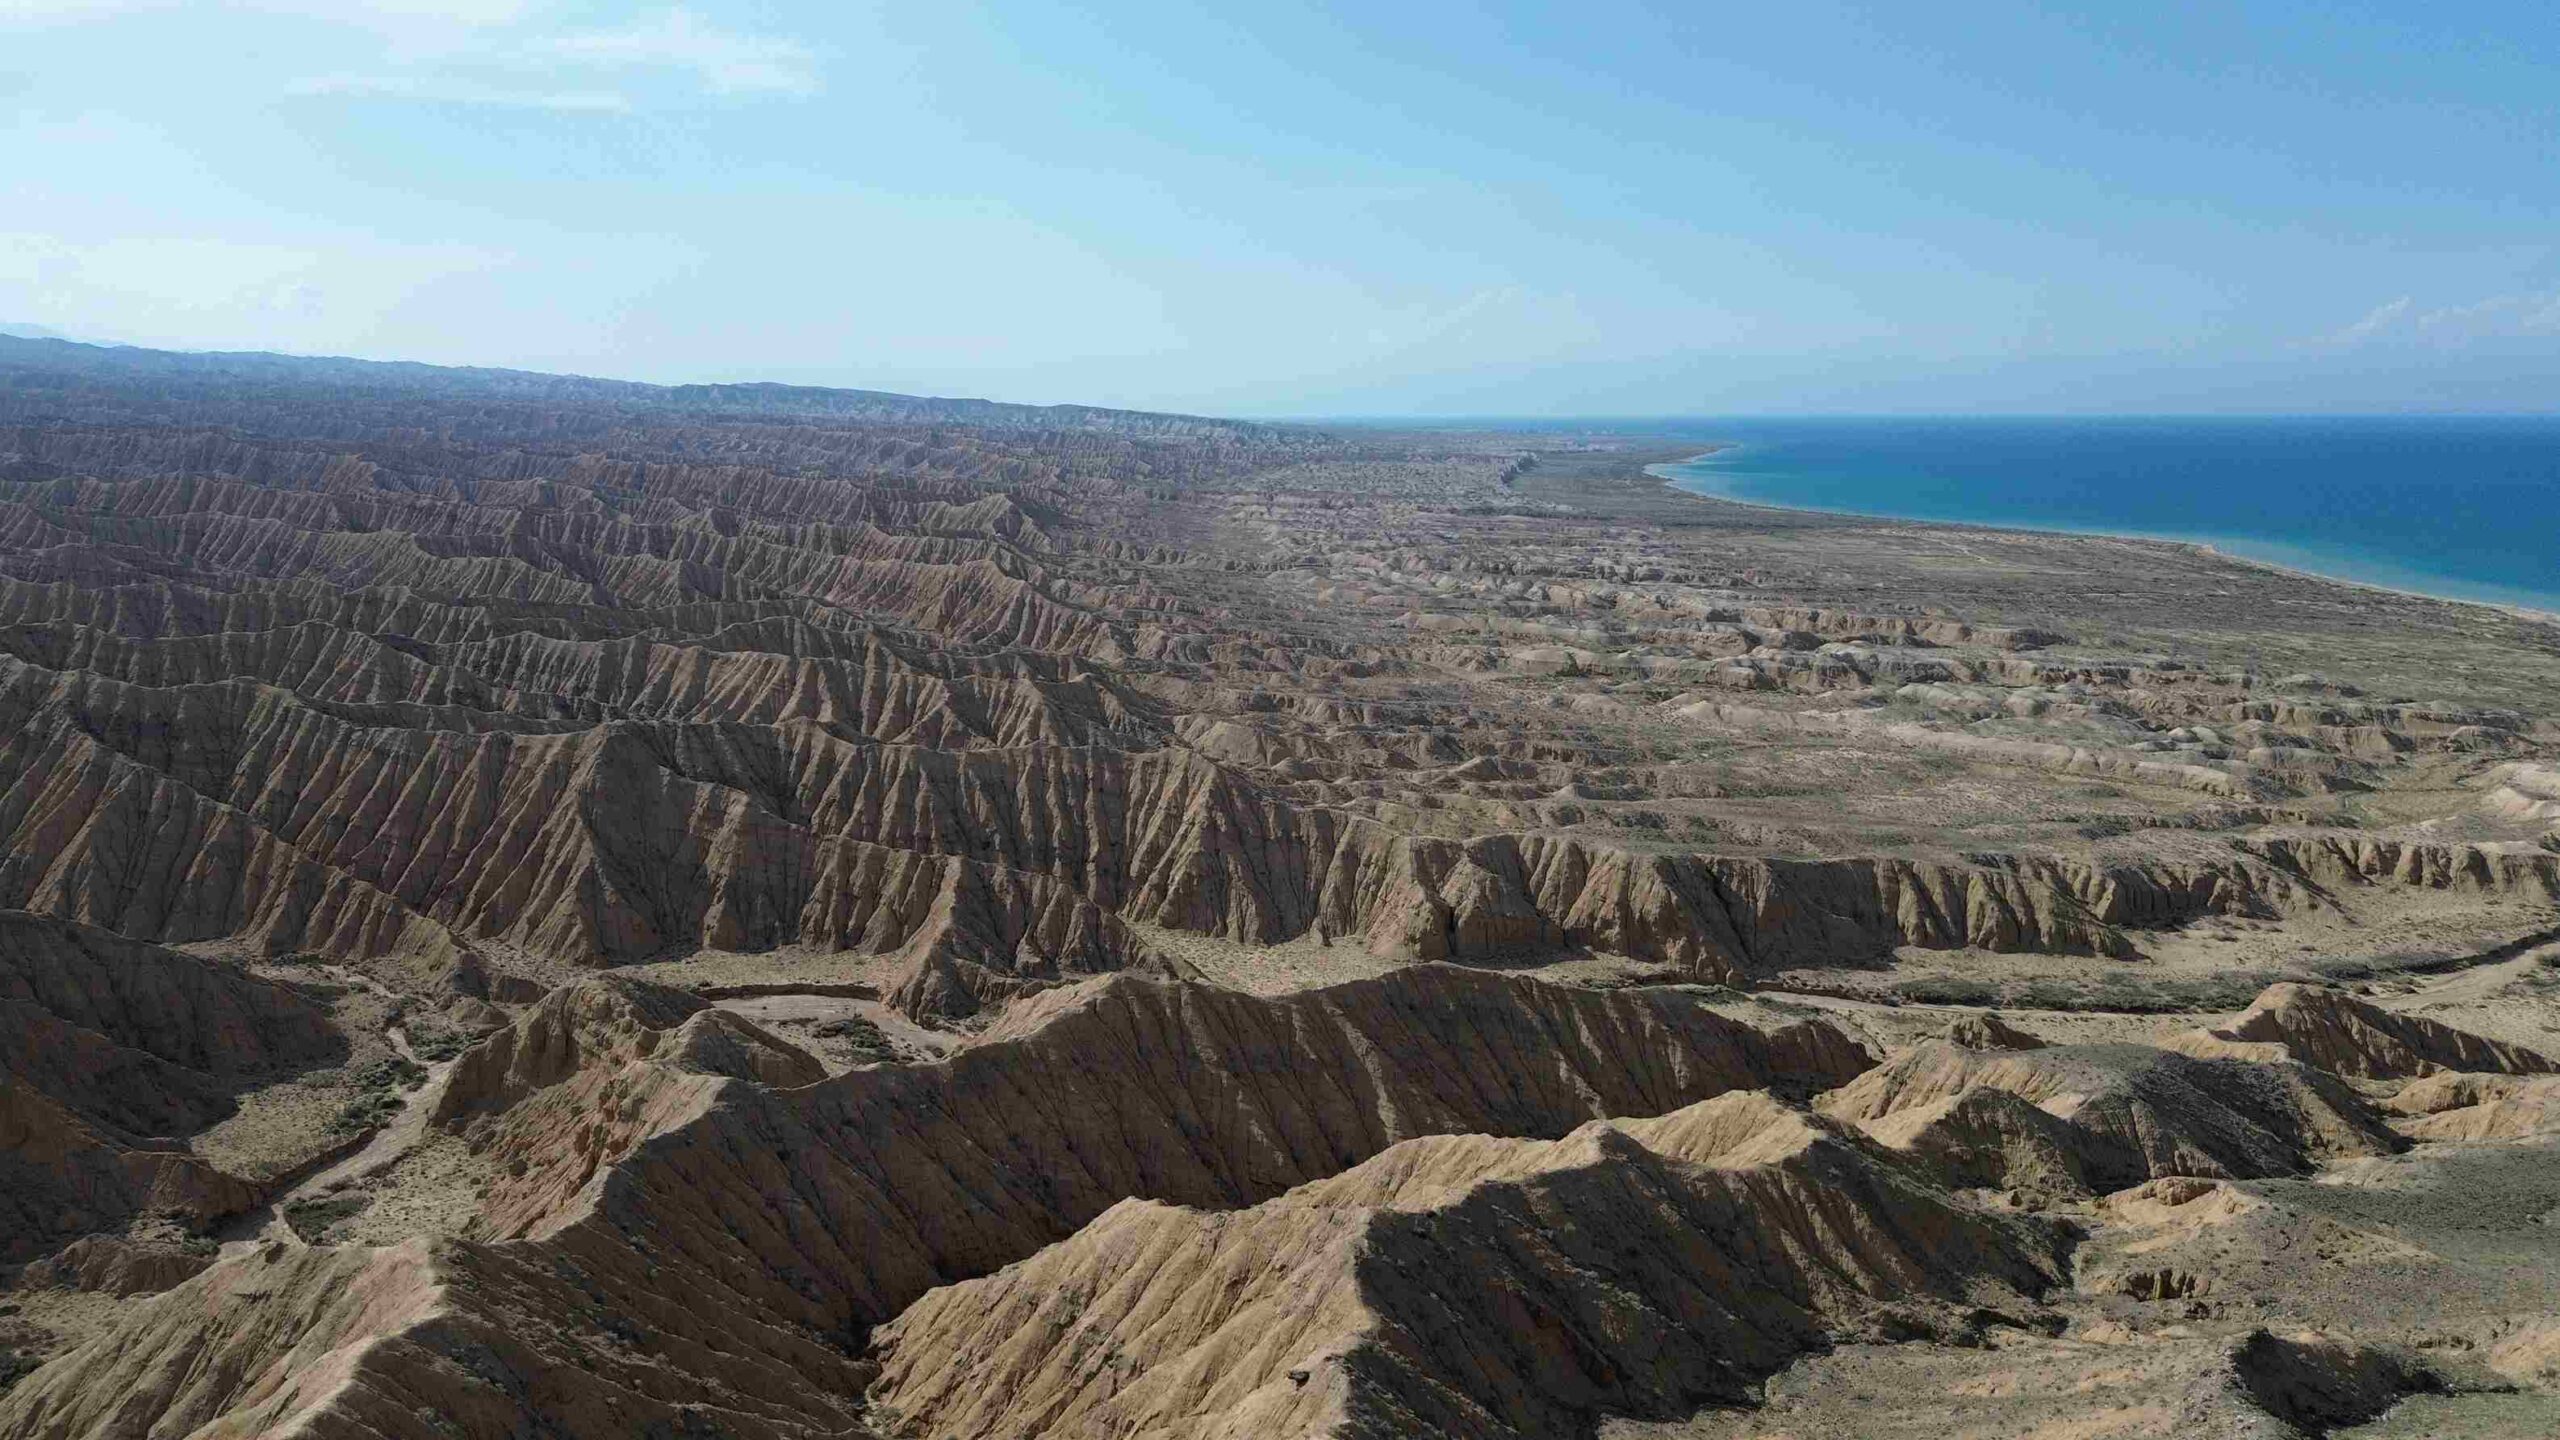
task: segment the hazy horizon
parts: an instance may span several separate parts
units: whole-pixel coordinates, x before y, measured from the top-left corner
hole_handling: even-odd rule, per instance
[[[1178,6],[635,4],[588,0],[5,0],[0,9],[10,220],[0,227],[0,317],[107,342],[493,366],[675,383],[762,381],[1247,416],[2541,413],[2560,408],[2560,170],[2548,162],[2560,115],[2543,10],[2515,3],[2429,11],[2256,1],[2193,14],[1997,3],[1946,19],[1902,7],[1825,3],[1732,14],[1669,4],[1290,6],[1209,15]]]
[[[1029,399],[1001,394],[953,392],[932,397],[913,391],[883,391],[932,398],[1040,406],[1074,406],[1178,414],[1261,423],[1315,426],[1549,429],[1579,427],[1689,427],[1755,420],[1897,421],[1930,420],[1954,421],[2160,422],[2325,420],[2356,421],[2505,420],[2560,423],[2560,410],[2356,410],[2176,411],[2168,410],[2014,411],[1993,409],[1869,411],[1763,409],[1689,413],[1522,414],[1399,412],[1185,411],[1163,406],[1096,406],[1090,401]],[[746,378],[734,380],[649,380],[586,372],[529,370],[524,367],[416,360],[403,357],[305,353],[248,347],[189,349],[135,345],[35,326],[0,321],[0,337],[59,341],[104,349],[129,349],[212,358],[233,356],[473,370],[511,371],[609,383],[657,386],[791,384],[813,388],[880,389]]]

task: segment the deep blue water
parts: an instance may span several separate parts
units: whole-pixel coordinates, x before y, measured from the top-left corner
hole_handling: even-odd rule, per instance
[[[1655,472],[1692,491],[1789,507],[2008,526],[2142,535],[2206,542],[2229,553],[2348,579],[2448,596],[2560,610],[2560,417],[1953,419],[1785,419],[1682,422],[1680,432],[1713,437],[1733,447],[1689,463],[1655,467]]]

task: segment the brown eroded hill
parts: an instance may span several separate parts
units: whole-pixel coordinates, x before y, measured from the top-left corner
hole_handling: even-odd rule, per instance
[[[2104,1193],[2167,1174],[2247,1178],[2304,1174],[2326,1159],[2392,1152],[2400,1142],[2368,1104],[2337,1077],[2291,1062],[2205,1060],[2134,1044],[2054,1046],[2019,1052],[1983,1052],[1934,1041],[1915,1047],[1822,1099],[1825,1113],[1872,1126],[1906,1145],[1933,1143],[1921,1138],[1924,1127],[1994,1125],[2013,1115],[2037,1138],[2065,1134],[2090,1185]],[[2039,1110],[2032,1120],[2013,1102],[1987,1113],[1964,1102],[1985,1089]],[[2047,1128],[2044,1116],[2064,1123]]]
[[[1824,1089],[1872,1063],[1849,1040],[1819,1021],[1757,1031],[1678,991],[1592,992],[1433,966],[1277,1000],[1120,977],[1050,1001],[1045,1013],[942,1062],[816,1078],[808,1057],[681,992],[614,981],[563,987],[461,1059],[433,1113],[470,1134],[493,1168],[462,1235],[433,1244],[298,1252],[272,1239],[156,1299],[118,1331],[66,1356],[0,1405],[0,1434],[77,1435],[138,1404],[160,1413],[294,1415],[330,1434],[423,1387],[453,1411],[601,1436],[643,1415],[709,1414],[747,1434],[829,1434],[855,1384],[840,1351],[931,1287],[1027,1257],[1129,1196],[1217,1207],[1246,1205],[1348,1167],[1408,1137],[1447,1133],[1558,1135],[1595,1116],[1654,1113],[1739,1088]],[[491,1345],[500,1374],[474,1370],[470,1357]]]
[[[258,1080],[343,1059],[347,1049],[324,1010],[290,988],[258,980],[229,967],[74,924],[0,910],[0,1263],[29,1260],[90,1233],[116,1231],[138,1216],[171,1213],[199,1226],[254,1205],[261,1192],[249,1179],[224,1173],[188,1151],[187,1139],[232,1113],[239,1093]]]
[[[704,392],[250,357],[192,359],[8,341],[9,436],[0,449],[0,691],[13,798],[0,814],[1,901],[154,940],[402,965],[425,980],[458,963],[531,972],[721,951],[884,957],[883,989],[918,1017],[961,1016],[1023,988],[1161,958],[1128,933],[1131,922],[1249,948],[1320,936],[1425,960],[1589,949],[1728,980],[1888,958],[1897,946],[2122,956],[2191,921],[2351,923],[2404,889],[2454,896],[2473,930],[2560,895],[2560,862],[2497,803],[2542,750],[2543,721],[2485,698],[2374,700],[2351,684],[2089,649],[2064,632],[1733,577],[1725,532],[1596,480],[1571,501],[1529,500],[1552,482],[1516,457],[1218,422],[747,387]],[[2471,833],[2398,833],[2357,796],[2464,788],[2449,801]],[[2542,695],[2531,644],[2499,699]]]
[[[2295,984],[2273,986],[2231,1023],[2181,1036],[2177,1043],[2191,1054],[2293,1059],[2338,1075],[2385,1081],[2452,1072],[2547,1075],[2556,1069],[2550,1060],[2525,1047],[2487,1040],[2425,1017],[2390,1013],[2336,991]]]
[[[1716,438],[1353,431],[766,386],[675,387],[270,356],[179,356],[0,338],[0,1436],[1253,1433],[1525,1434],[1837,1419],[1798,1391],[1848,1367],[1903,1378],[1857,1425],[2126,1426],[2058,1398],[2166,1383],[2204,1425],[2342,1425],[2427,1384],[2510,1417],[2547,1395],[2531,1317],[2558,1308],[2543,1250],[2560,847],[2544,797],[2560,743],[2560,629],[2540,618],[2283,576],[2183,546],[1763,511],[1668,493],[1643,468]],[[2501,1356],[2502,1396],[2448,1355]]]
[[[1749,1399],[1758,1377],[1835,1333],[1935,1326],[1958,1334],[1980,1303],[2024,1309],[2060,1272],[2057,1236],[2031,1222],[1959,1207],[1835,1130],[1755,1096],[1731,1096],[1643,1123],[1596,1123],[1547,1143],[1447,1136],[1407,1142],[1354,1169],[1239,1213],[1213,1214],[1135,1200],[1115,1207],[1072,1239],[987,1279],[938,1290],[882,1332],[878,1422],[905,1434],[1512,1437],[1587,1434],[1602,1415],[1669,1417]]]

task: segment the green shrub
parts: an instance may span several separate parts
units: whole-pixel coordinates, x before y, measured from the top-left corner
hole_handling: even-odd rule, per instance
[[[1952,977],[1924,977],[1898,983],[1894,988],[1898,997],[1909,1003],[1962,1006],[1989,1006],[1997,1003],[1998,989],[1988,982]]]

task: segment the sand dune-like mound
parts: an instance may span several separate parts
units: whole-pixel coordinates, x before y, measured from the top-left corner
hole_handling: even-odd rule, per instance
[[[18,912],[0,911],[0,1001],[27,1004],[121,1045],[207,1075],[264,1074],[329,1058],[341,1044],[322,1010],[291,989],[251,977],[233,969],[80,925]]]
[[[2490,785],[2479,801],[2481,810],[2509,821],[2548,825],[2560,830],[2560,766],[2514,762],[2492,772]]]
[[[2052,1046],[2028,1051],[1980,1051],[1929,1041],[1891,1059],[1818,1102],[1823,1112],[1869,1126],[1907,1147],[1951,1157],[1972,1182],[2049,1186],[2057,1179],[2079,1178],[2103,1193],[2167,1174],[2235,1178],[2302,1174],[2327,1157],[2386,1154],[2403,1144],[2372,1109],[2340,1080],[2300,1064],[2197,1057],[2130,1044]],[[2068,1129],[2058,1130],[2010,1105],[1968,1092],[2005,1091]],[[1998,1178],[2012,1162],[2022,1167],[2017,1180]]]
[[[2190,1054],[2294,1060],[2331,1073],[2363,1079],[2400,1079],[2449,1071],[2544,1075],[2560,1069],[2551,1060],[2523,1046],[2488,1039],[2420,1016],[2392,1013],[2336,989],[2282,982],[2269,987],[2235,1021],[2178,1036],[2173,1044]]]
[[[66,1240],[100,1230],[118,1229],[139,1216],[161,1216],[196,1229],[255,1205],[263,1194],[256,1184],[227,1173],[172,1144],[155,1146],[124,1142],[30,1088],[0,1085],[0,1210],[6,1255],[21,1260],[41,1255]]]
[[[619,977],[601,977],[555,988],[505,1027],[464,1053],[442,1091],[431,1119],[451,1126],[481,1113],[504,1111],[534,1093],[591,1070],[608,1070],[655,1057],[686,1070],[750,1080],[781,1088],[812,1083],[826,1074],[815,1058],[685,990]]]
[[[0,1434],[56,1440],[135,1440],[161,1436],[298,1435],[416,1440],[552,1435],[715,1434],[767,1440],[860,1434],[854,1396],[867,1374],[835,1351],[735,1314],[697,1313],[681,1287],[655,1287],[645,1262],[608,1273],[580,1257],[511,1247],[413,1241],[389,1248],[267,1246],[220,1264],[143,1303],[106,1335],[52,1362],[0,1397]]]
[[[2052,1115],[2016,1093],[1993,1084],[1974,1084],[1939,1100],[1900,1108],[1863,1125],[1869,1136],[1889,1149],[1913,1155],[1950,1186],[2012,1191],[2035,1202],[2048,1203],[2089,1195],[2095,1185],[2127,1173],[2116,1147],[2069,1120]]]
[[[1729,1117],[1677,1113],[1643,1128],[1597,1123],[1550,1143],[1452,1136],[1407,1142],[1352,1170],[1244,1211],[1217,1215],[1137,1200],[1117,1206],[1072,1238],[994,1276],[930,1293],[878,1337],[880,1418],[906,1435],[1499,1436],[1590,1434],[1602,1416],[1670,1417],[1747,1398],[1753,1380],[1810,1346],[1897,1307],[1904,1325],[1933,1305],[2018,1304],[2053,1281],[2056,1241],[2033,1223],[1957,1207],[1823,1125],[1770,1115],[1749,1096],[1697,1107],[1740,1112],[1744,1129],[1784,1132],[1747,1156],[1683,1153],[1675,1137],[1734,1131]]]
[[[2229,1181],[2170,1176],[2108,1195],[2096,1208],[2103,1225],[2075,1257],[2075,1280],[2083,1292],[2154,1302],[2213,1302],[2300,1285],[2310,1270],[2358,1271],[2425,1259],[2427,1252],[2379,1227],[2354,1225]]]

